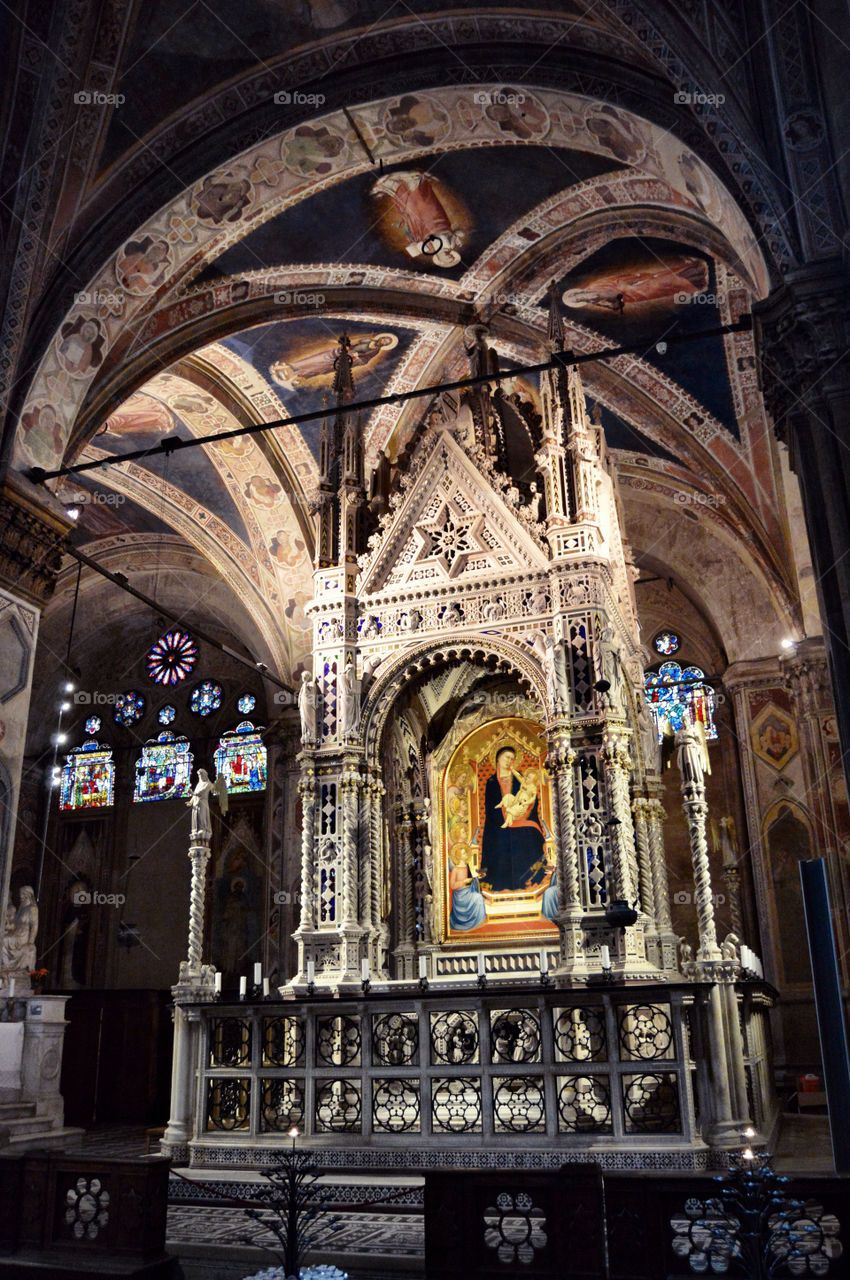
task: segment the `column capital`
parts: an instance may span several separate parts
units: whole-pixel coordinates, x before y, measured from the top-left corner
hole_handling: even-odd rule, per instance
[[[57,504],[51,505],[49,491],[40,491],[12,476],[8,476],[0,486],[0,584],[7,586],[9,590],[40,606],[45,604],[53,593],[62,562],[63,544],[74,523],[60,511]]]

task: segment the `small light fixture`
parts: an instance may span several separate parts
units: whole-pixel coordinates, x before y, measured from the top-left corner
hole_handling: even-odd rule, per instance
[[[781,647],[785,650],[792,650],[796,645],[797,641],[792,637],[786,636],[781,641]]]
[[[751,1126],[747,1126],[743,1131],[743,1136],[749,1143],[756,1135],[756,1130]]]
[[[747,1161],[752,1161],[756,1158],[753,1151],[749,1146],[743,1150],[742,1155],[743,1159]]]
[[[63,733],[59,733],[55,735],[54,741],[58,745],[64,744],[67,740],[67,734]]]
[[[666,341],[659,341],[656,345],[656,350],[657,354],[662,355],[666,354],[668,348]]]
[[[75,506],[66,508],[65,515],[74,522],[80,517],[80,508]]]
[[[64,683],[63,688],[64,692],[69,693],[74,692],[76,687],[74,683],[69,680]]]
[[[71,710],[71,703],[67,701],[63,701],[60,705],[59,710],[64,713]]]

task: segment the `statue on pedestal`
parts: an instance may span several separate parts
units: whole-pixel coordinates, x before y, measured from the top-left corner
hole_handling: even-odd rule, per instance
[[[197,782],[191,797],[186,803],[192,810],[190,843],[208,844],[211,838],[212,832],[209,804],[209,796],[211,792],[217,796],[222,813],[226,815],[228,808],[228,793],[223,775],[218,774],[214,782],[210,780],[206,770],[199,767]]]
[[[674,734],[674,741],[677,748],[677,762],[681,775],[683,787],[695,786],[699,788],[704,787],[704,775],[711,772],[706,743],[704,728],[700,722],[694,723],[686,710],[684,714],[682,727]]]
[[[354,735],[358,731],[360,720],[360,682],[356,676],[354,663],[350,662],[344,669],[341,677],[340,700],[340,721],[342,733],[346,735]]]
[[[302,741],[304,745],[310,745],[318,742],[318,692],[316,683],[308,672],[304,671],[301,677],[301,685],[298,697],[298,703],[301,721],[301,727]]]
[[[35,941],[38,930],[39,914],[34,889],[26,884],[19,890],[19,905],[16,911],[11,901],[7,906],[4,935],[0,957],[0,971],[11,976],[24,974],[28,984],[30,972],[36,967],[36,950]]]
[[[608,686],[603,692],[603,703],[607,708],[620,710],[622,706],[621,689],[621,660],[614,629],[607,624],[601,631],[598,642],[598,658],[601,675],[600,682],[605,682]]]

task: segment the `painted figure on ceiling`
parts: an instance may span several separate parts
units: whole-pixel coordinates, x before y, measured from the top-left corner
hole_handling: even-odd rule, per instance
[[[388,230],[401,235],[404,250],[410,257],[423,260],[441,269],[452,269],[462,262],[460,253],[466,238],[466,231],[452,215],[443,185],[429,175],[414,171],[402,171],[381,175],[371,189],[372,198],[385,198],[389,204]]]

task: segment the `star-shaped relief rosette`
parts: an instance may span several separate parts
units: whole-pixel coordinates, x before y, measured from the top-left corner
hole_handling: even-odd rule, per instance
[[[489,556],[491,550],[482,539],[481,534],[484,518],[477,512],[463,513],[453,503],[445,501],[433,519],[420,521],[414,533],[421,543],[415,557],[416,562],[434,559],[448,577],[453,578],[462,573],[472,556]]]

